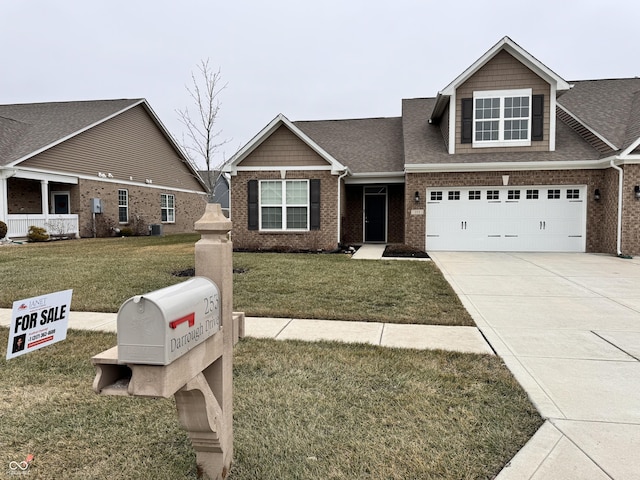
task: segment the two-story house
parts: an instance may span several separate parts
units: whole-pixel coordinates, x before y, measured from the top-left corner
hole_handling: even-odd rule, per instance
[[[640,255],[640,78],[568,82],[509,38],[505,37],[433,97],[402,100],[402,117],[292,122],[280,114],[233,157],[225,168],[231,175],[231,207],[234,246],[242,248],[284,247],[332,250],[340,244],[402,243],[426,250],[603,252]]]

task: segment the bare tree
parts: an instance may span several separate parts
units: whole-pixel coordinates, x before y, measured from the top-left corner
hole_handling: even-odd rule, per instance
[[[177,110],[180,122],[186,127],[186,140],[184,133],[182,145],[193,165],[201,165],[203,161],[207,171],[203,178],[209,190],[209,202],[215,202],[215,187],[221,173],[220,168],[223,162],[215,163],[214,157],[219,147],[225,144],[227,140],[218,140],[222,131],[216,130],[216,122],[221,105],[219,97],[227,85],[221,83],[221,75],[220,68],[216,71],[211,68],[208,59],[201,61],[197,68],[198,72],[191,72],[192,85],[185,87],[193,102],[194,115],[187,106],[184,110]]]

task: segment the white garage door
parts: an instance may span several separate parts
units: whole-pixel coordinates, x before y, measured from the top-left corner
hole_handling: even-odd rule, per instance
[[[447,187],[428,189],[426,193],[427,202],[426,217],[426,250],[437,251],[449,250],[458,251],[527,251],[584,252],[586,232],[586,186],[520,186],[516,187]]]

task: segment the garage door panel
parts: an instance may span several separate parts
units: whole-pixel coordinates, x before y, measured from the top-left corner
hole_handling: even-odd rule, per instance
[[[521,187],[456,187],[427,190],[427,199],[439,199],[427,202],[426,231],[426,250],[496,251],[574,251],[581,252],[585,251],[586,213],[584,200],[585,186],[525,186]]]

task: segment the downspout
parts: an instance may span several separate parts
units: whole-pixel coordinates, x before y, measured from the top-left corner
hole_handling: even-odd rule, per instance
[[[618,257],[623,257],[621,250],[622,223],[622,217],[623,187],[623,169],[616,165],[615,164],[615,159],[611,159],[610,164],[611,167],[618,171],[619,178],[618,193],[618,207],[617,230],[617,253]]]
[[[340,246],[341,242],[341,219],[342,221],[341,214],[341,181],[348,173],[348,169],[345,169],[342,174],[338,178],[338,193],[337,210],[338,208],[337,215],[337,222],[338,226],[337,231],[337,245]]]

